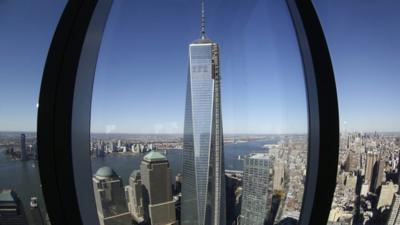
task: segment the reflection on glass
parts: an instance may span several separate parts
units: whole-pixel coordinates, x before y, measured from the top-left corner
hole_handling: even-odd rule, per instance
[[[389,225],[400,224],[399,171],[400,136],[399,129],[399,91],[398,84],[400,80],[398,73],[400,69],[398,61],[400,49],[400,34],[396,28],[400,25],[399,20],[395,19],[400,9],[400,2],[392,1],[383,1],[378,4],[372,1],[349,4],[345,1],[325,2],[314,1],[315,6],[323,27],[332,58],[335,74],[338,95],[341,125],[339,161],[336,187],[328,220],[328,224],[376,224]]]
[[[127,224],[125,219],[134,224],[168,224],[225,225],[240,224],[259,225],[299,220],[306,173],[307,155],[307,112],[301,60],[290,16],[284,2],[236,2],[220,0],[207,3],[207,10],[201,10],[200,1],[181,4],[170,10],[161,9],[171,7],[171,1],[159,1],[156,8],[153,2],[130,1],[115,2],[105,31],[97,68],[93,94],[91,148],[93,177],[97,208],[101,224]],[[206,37],[206,11],[210,12],[207,21],[207,33],[215,42]],[[224,17],[229,18],[239,17],[228,22],[218,19]],[[188,43],[198,35],[200,26],[200,39]],[[127,207],[117,207],[123,201]],[[266,24],[268,28],[264,30],[259,27]],[[107,170],[107,176],[98,176]]]
[[[217,45],[204,37],[189,46],[190,63],[190,74],[188,78],[187,97],[185,115],[185,126],[183,144],[183,173],[182,196],[182,224],[225,224],[225,211],[225,184],[223,174],[224,169],[222,160],[223,156],[222,126],[220,102],[219,51]]]
[[[59,1],[41,0],[37,2],[29,1],[1,1],[0,6],[0,26],[2,30],[0,37],[0,169],[0,224],[5,225],[13,224],[46,225],[50,224],[42,194],[42,190],[38,168],[38,151],[36,137],[36,129],[37,105],[41,80],[45,62],[52,37],[65,5],[67,1]]]

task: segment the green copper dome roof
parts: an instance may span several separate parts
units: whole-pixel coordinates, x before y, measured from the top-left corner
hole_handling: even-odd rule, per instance
[[[146,161],[152,162],[161,161],[167,161],[167,159],[164,155],[160,153],[155,151],[151,151],[151,152],[146,155],[145,155],[143,159]]]
[[[112,177],[117,176],[117,175],[114,170],[109,167],[105,166],[106,167],[102,167],[98,169],[95,175],[95,176],[102,177]]]

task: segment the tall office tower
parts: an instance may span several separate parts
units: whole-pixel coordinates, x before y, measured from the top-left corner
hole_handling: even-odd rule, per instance
[[[382,183],[382,179],[384,175],[385,160],[381,158],[375,163],[374,167],[371,180],[371,191],[375,193],[379,186],[380,187]]]
[[[142,190],[141,175],[139,170],[134,170],[131,174],[129,178],[129,185],[125,186],[125,195],[127,200],[128,208],[132,216],[136,222],[140,223],[144,221],[144,207],[142,194]]]
[[[374,167],[379,158],[379,154],[377,152],[373,152],[371,151],[367,153],[366,162],[365,172],[364,183],[371,185],[372,178]]]
[[[11,190],[2,190],[0,193],[0,224],[3,225],[28,225],[22,203],[15,192]]]
[[[187,83],[187,90],[184,127],[183,148],[183,172],[182,195],[182,212],[181,221],[183,225],[225,225],[226,221],[225,180],[224,173],[223,140],[220,87],[219,54],[219,48],[216,43],[206,38],[205,31],[204,2],[202,0],[201,21],[201,39],[194,41],[189,47],[189,71]]]
[[[280,191],[284,190],[284,162],[281,160],[276,160],[274,163],[274,168],[273,185],[273,190]]]
[[[243,188],[242,203],[241,207],[240,224],[243,225],[263,225],[268,218],[269,214],[271,208],[272,194],[268,189],[269,184],[271,179],[270,175],[270,171],[271,165],[270,160],[267,154],[257,153],[245,158],[244,163]]]
[[[124,194],[124,189],[123,185],[122,180],[110,167],[102,167],[97,170],[96,174],[92,177],[95,196],[96,206],[99,218],[100,225],[122,225],[131,224],[132,222],[131,216],[128,210]]]
[[[387,224],[388,225],[396,225],[400,224],[400,195],[399,193],[395,193],[393,199],[391,206],[389,217]]]
[[[182,175],[179,173],[178,173],[175,178],[175,194],[177,194],[181,193],[182,179]]]
[[[400,187],[400,152],[398,153],[397,168],[397,183]]]
[[[144,156],[140,167],[141,171],[141,180],[143,188],[143,197],[145,217],[146,220],[151,222],[152,225],[169,225],[176,224],[175,203],[172,197],[171,170],[167,158],[159,152],[152,151]]]
[[[400,187],[396,184],[391,183],[393,182],[388,182],[385,184],[383,184],[381,189],[378,201],[376,208],[379,210],[382,207],[390,206],[392,202],[394,194],[394,193],[398,192],[399,188]]]
[[[227,173],[225,174],[226,180],[226,224],[233,224],[238,220],[240,213],[241,200],[242,188],[242,177],[239,178],[236,173]]]
[[[346,172],[350,172],[357,171],[359,166],[359,155],[355,152],[350,151],[347,156],[344,166],[344,169]]]
[[[20,139],[21,156],[21,160],[24,161],[28,160],[26,145],[26,138],[25,134],[21,134]]]

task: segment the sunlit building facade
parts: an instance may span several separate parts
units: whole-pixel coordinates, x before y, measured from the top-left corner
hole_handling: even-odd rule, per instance
[[[129,178],[129,185],[125,186],[125,194],[127,202],[128,209],[132,216],[135,221],[139,223],[144,221],[144,205],[143,201],[142,190],[141,175],[139,170],[134,170],[131,174]]]
[[[20,137],[20,141],[21,155],[21,159],[22,161],[26,161],[28,159],[26,145],[26,138],[25,134],[21,134]]]
[[[219,51],[218,45],[202,35],[201,39],[196,41],[189,46],[189,73],[188,77],[185,116],[183,148],[184,148],[183,157],[182,209],[182,224],[199,225],[225,225],[226,221],[225,214],[226,209],[225,196],[224,164],[223,159],[223,138],[220,96]]]
[[[92,179],[94,190],[97,211],[99,218],[100,225],[122,225],[131,224],[132,222],[131,216],[128,210],[124,193],[124,188],[122,182],[122,178],[117,175],[114,170],[109,167],[102,167],[97,170]]]
[[[159,152],[152,151],[143,157],[140,168],[141,172],[142,194],[143,198],[145,219],[152,225],[176,225],[175,202],[172,196],[171,173],[171,169],[167,158]]]
[[[240,225],[263,225],[268,218],[271,207],[272,194],[268,187],[270,187],[271,182],[270,169],[272,168],[271,161],[267,154],[259,153],[247,157],[244,161],[243,190],[243,191],[240,220]]]
[[[400,224],[400,195],[399,193],[395,193],[392,202],[391,209],[387,223],[387,225],[396,225]]]

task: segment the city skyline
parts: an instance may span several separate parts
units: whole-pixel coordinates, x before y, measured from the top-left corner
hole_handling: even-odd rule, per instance
[[[160,3],[160,8],[149,10],[152,3],[115,1],[105,32],[95,81],[93,107],[93,131],[103,133],[162,133],[183,133],[183,119],[183,114],[187,56],[184,46],[198,34],[198,17],[196,17],[198,1],[188,2],[176,0]],[[307,127],[304,88],[293,28],[284,3],[242,2],[229,2],[221,0],[209,3],[210,31],[222,47],[224,83],[222,87],[224,126],[225,133],[251,133],[264,134],[307,133]],[[400,7],[400,3],[378,2],[365,2],[362,7],[352,6],[344,2],[326,3],[314,1],[325,32],[333,62],[338,91],[341,126],[342,131],[380,132],[399,131],[400,121],[395,114],[400,111],[398,102],[399,96],[396,86],[400,78],[395,74],[399,69],[396,63],[400,46],[395,40],[399,40],[399,32],[394,29],[396,21],[391,20]],[[0,24],[10,32],[1,37],[0,46],[2,51],[0,100],[1,131],[36,131],[37,102],[41,76],[48,47],[64,3],[45,2],[49,14],[39,14],[34,5],[21,5],[17,2],[4,3],[8,9],[0,15]],[[155,44],[149,51],[158,50],[157,62],[163,66],[170,65],[167,73],[160,73],[158,68],[150,68],[146,61],[151,54],[142,55],[143,49],[149,47],[149,43]],[[268,86],[256,100],[250,100],[260,90],[254,82],[266,74],[271,84],[289,85],[278,89]],[[243,52],[247,54],[246,67],[240,70],[241,60],[235,56]],[[10,20],[9,16],[17,14],[29,20],[29,24],[25,24],[20,20]],[[261,25],[261,21],[265,21],[266,31],[261,32],[258,39],[253,35]],[[152,84],[148,78],[152,74],[163,74],[158,82]],[[258,65],[268,59],[267,68],[250,69],[251,65]],[[156,41],[160,34],[169,45],[162,47]],[[30,41],[19,38],[27,30],[32,33]],[[246,46],[235,45],[235,37],[243,40]],[[146,68],[152,71],[146,76],[139,76]],[[281,66],[286,58],[293,66]],[[290,74],[297,76],[289,82],[285,82]],[[148,16],[139,12],[144,9],[151,11]],[[248,84],[246,89],[239,89],[243,81]],[[142,48],[136,44],[148,39]],[[167,34],[166,23],[173,32]],[[283,67],[292,67],[291,73]],[[267,44],[260,44],[260,40],[266,40]],[[159,19],[149,19],[159,14]],[[221,20],[222,16],[233,20]],[[107,87],[113,92],[104,92]],[[21,62],[22,68],[14,62]],[[167,78],[173,82],[164,83]],[[170,10],[162,10],[164,5]],[[140,34],[135,34],[136,30],[141,30]],[[238,107],[245,102],[246,107]],[[261,79],[261,85],[267,84]],[[254,102],[266,102],[258,105]]]
[[[325,163],[308,152],[314,149],[309,142],[306,94],[302,62],[294,29],[285,1],[233,1],[225,0],[207,1],[207,36],[205,29],[205,0],[130,1],[122,0],[114,3],[106,26],[97,64],[93,91],[90,141],[80,149],[67,145],[59,151],[55,147],[50,159],[42,149],[40,135],[23,131],[4,134],[1,130],[34,129],[35,114],[21,106],[38,98],[30,92],[39,92],[40,76],[54,28],[58,21],[58,14],[43,16],[47,21],[31,19],[35,25],[52,25],[46,28],[32,29],[32,33],[45,32],[29,39],[17,37],[16,42],[29,42],[34,53],[22,54],[24,45],[14,51],[0,39],[0,50],[4,47],[10,57],[0,61],[0,73],[10,73],[11,77],[0,78],[0,159],[2,170],[0,205],[20,203],[20,214],[6,214],[5,219],[24,216],[30,225],[42,225],[57,222],[56,213],[70,205],[54,205],[51,184],[63,177],[63,184],[80,184],[62,187],[61,201],[71,195],[80,210],[87,199],[82,195],[73,196],[83,187],[92,185],[94,201],[100,225],[238,225],[286,224],[303,220],[310,210],[317,217],[309,221],[327,220],[326,225],[397,224],[400,220],[400,120],[395,112],[400,111],[398,81],[400,44],[391,44],[400,37],[392,18],[397,15],[396,5],[369,3],[355,7],[344,1],[333,3],[314,2],[326,35],[337,82],[340,120],[339,144],[331,157],[338,157],[330,167],[338,172],[324,174],[325,169],[318,168],[318,176],[324,178],[312,190],[308,189],[317,177],[311,165]],[[0,6],[0,24],[19,25],[11,33],[23,32],[24,20],[35,14],[15,3],[19,11],[14,22],[3,22]],[[311,208],[309,203],[319,201],[308,196],[327,192],[333,201]],[[64,2],[52,5],[48,0],[39,0],[50,4],[47,9],[61,14]],[[54,165],[55,177],[44,176],[43,165]],[[82,176],[67,176],[57,165],[75,175],[81,170],[90,183],[82,183]],[[81,213],[82,220],[88,218],[96,222],[94,215]],[[85,157],[75,157],[74,149],[84,151]],[[4,38],[13,43],[12,35]],[[85,165],[76,164],[85,160]]]

